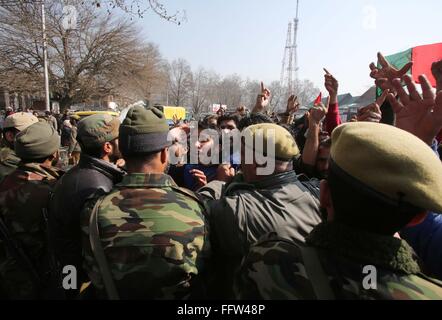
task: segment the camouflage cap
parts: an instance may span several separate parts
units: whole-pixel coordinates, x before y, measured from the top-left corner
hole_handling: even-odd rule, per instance
[[[153,107],[145,109],[143,106],[135,106],[129,110],[125,119],[120,127],[120,149],[123,155],[153,153],[161,150],[171,145],[167,138],[168,138],[169,126],[163,113],[157,108]]]
[[[410,204],[415,207],[442,213],[442,164],[440,160],[428,145],[414,135],[392,126],[365,122],[358,122],[345,124],[335,129],[332,135],[331,162],[330,170],[339,175],[342,179],[355,186],[365,186],[362,190],[366,190],[373,195],[379,195],[383,201],[394,204]]]
[[[57,132],[52,126],[45,122],[37,122],[17,134],[15,141],[15,151],[18,157],[29,160],[36,159],[41,159],[49,156],[55,153],[60,148],[60,137]]]
[[[17,130],[21,131],[25,129],[31,125],[39,121],[38,118],[33,115],[29,113],[21,112],[17,113],[15,113],[7,117],[4,122],[3,127],[4,129],[13,128],[17,129]]]
[[[269,144],[274,144],[275,148],[274,151],[276,160],[285,161],[290,161],[300,153],[299,149],[293,136],[284,128],[276,124],[270,123],[264,123],[251,126],[245,129],[242,134],[244,138],[245,147],[271,157],[267,148]]]
[[[95,114],[97,115],[92,115],[85,118],[78,123],[77,140],[83,148],[92,148],[102,146],[105,142],[109,142],[119,137],[119,129],[120,123],[119,119],[110,115],[104,114]]]

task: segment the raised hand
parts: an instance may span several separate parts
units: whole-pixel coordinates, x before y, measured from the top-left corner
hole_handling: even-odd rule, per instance
[[[286,113],[288,114],[292,114],[296,113],[299,109],[300,105],[298,101],[298,97],[294,95],[293,95],[289,97],[287,105]]]
[[[121,168],[125,168],[124,167],[126,164],[125,160],[123,159],[118,159],[115,164],[117,166]]]
[[[173,124],[174,127],[178,127],[179,126],[181,121],[182,121],[182,118],[178,118],[178,117],[175,113],[172,118]]]
[[[382,68],[378,68],[373,62],[369,66],[371,70],[370,77],[375,79],[375,84],[383,90],[389,90],[394,93],[395,86],[391,83],[395,79],[402,79],[403,75],[404,77],[414,64],[411,62],[407,63],[403,68],[399,70],[390,64],[381,53],[378,53],[378,61],[381,67]]]
[[[228,183],[230,183],[233,179],[235,176],[235,169],[229,164],[221,164],[218,166],[217,173],[217,179],[218,181],[222,181]]]
[[[270,100],[271,92],[266,88],[265,87],[263,82],[261,82],[261,91],[257,98],[257,100],[254,110],[253,108],[253,113],[259,113],[264,111],[269,104]]]
[[[325,81],[324,85],[330,96],[330,103],[336,104],[337,102],[339,83],[336,79],[328,70],[324,68],[323,70],[324,70],[326,74],[324,75]]]
[[[380,108],[384,103],[388,96],[389,92],[389,90],[385,90],[381,96],[373,103],[365,107],[361,108],[358,112],[356,119],[356,121],[361,122],[375,122],[379,123],[381,121],[382,117],[382,113],[380,109]]]
[[[207,183],[207,178],[205,174],[202,171],[194,169],[195,170],[191,170],[190,172],[194,178],[195,178],[199,188],[206,186],[208,182]]]
[[[315,125],[319,125],[326,115],[327,114],[327,110],[323,104],[321,102],[318,106],[311,108],[307,114],[307,117],[309,122],[309,126],[311,127]]]
[[[398,94],[399,100],[396,99],[394,95],[390,93],[388,96],[389,101],[396,115],[396,126],[415,135],[431,146],[433,141],[442,128],[442,93],[439,92],[437,99],[430,83],[425,75],[418,77],[421,84],[422,94],[421,96],[417,90],[416,85],[409,75],[405,75],[403,79],[407,86],[409,94],[402,88],[401,79],[394,79],[392,82]]]

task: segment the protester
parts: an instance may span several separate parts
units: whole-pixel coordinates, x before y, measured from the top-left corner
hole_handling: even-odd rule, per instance
[[[228,133],[238,128],[239,123],[240,119],[237,115],[233,114],[226,114],[218,118],[218,126],[220,130],[225,132]]]
[[[217,174],[219,165],[222,164],[222,132],[216,127],[208,126],[206,122],[200,122],[197,129],[198,135],[198,140],[189,142],[195,144],[189,151],[194,152],[195,158],[194,160],[189,153],[188,158],[188,163],[182,166],[173,166],[171,173],[175,176],[182,177],[182,186],[190,190],[195,191],[212,181],[217,179]],[[233,164],[234,159],[233,158],[229,158],[230,163]]]
[[[58,124],[57,120],[53,115],[51,111],[45,111],[46,119],[51,126],[57,131],[58,131]]]
[[[71,125],[70,129],[71,129],[69,142],[68,145],[68,155],[71,160],[71,162],[73,166],[77,165],[80,159],[81,149],[79,142],[77,140],[77,131],[78,133],[77,124],[80,118],[77,116],[72,116],[69,121]]]

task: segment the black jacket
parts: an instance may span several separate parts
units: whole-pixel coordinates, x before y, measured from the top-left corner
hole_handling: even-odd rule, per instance
[[[50,203],[49,212],[49,235],[53,253],[61,268],[67,265],[74,265],[77,269],[79,282],[82,278],[82,255],[80,222],[81,212],[86,201],[98,192],[102,192],[106,193],[110,192],[114,184],[119,183],[124,176],[124,172],[114,165],[103,160],[95,158],[82,154],[78,165],[64,175],[59,181],[56,186]]]

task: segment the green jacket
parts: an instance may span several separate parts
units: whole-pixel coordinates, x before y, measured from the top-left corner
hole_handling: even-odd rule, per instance
[[[17,167],[21,160],[17,156],[13,150],[7,147],[5,147],[0,149],[0,181],[2,181],[4,177],[5,177],[14,171]]]
[[[0,184],[0,214],[11,236],[19,243],[33,263],[33,267],[42,279],[47,275],[49,268],[46,227],[44,211],[48,206],[51,191],[62,173],[58,169],[37,164],[25,164],[19,166],[16,170],[6,177]],[[37,299],[42,297],[42,290],[33,280],[29,271],[7,248],[6,243],[0,241],[0,279],[7,298],[12,299]]]
[[[251,249],[242,266],[235,284],[237,299],[296,300],[330,300],[334,299],[345,300],[367,299],[372,300],[405,300],[442,299],[442,282],[430,278],[422,274],[413,251],[405,241],[397,238],[376,235],[354,230],[337,223],[325,223],[316,227],[307,239],[308,247],[292,239],[280,237],[276,233],[268,235]]]
[[[201,201],[190,191],[177,187],[172,178],[162,174],[129,174],[108,194],[86,204],[82,214],[82,221],[84,256],[84,266],[94,286],[98,290],[100,298],[106,298],[103,281],[90,241],[90,217],[97,201],[101,201],[97,209],[99,234],[109,269],[120,298],[125,299],[181,299],[193,294],[197,287],[198,276],[204,269],[204,262],[209,253],[208,227],[205,223],[205,210]]]
[[[304,237],[309,234],[312,229],[321,222],[321,218],[318,199],[313,196],[312,189],[318,188],[318,184],[312,186],[299,180],[294,171],[268,177],[255,184],[235,183],[226,186],[220,182],[212,182],[198,192],[206,198],[210,214],[210,222],[212,234],[212,247],[216,254],[215,268],[219,269],[219,278],[216,282],[217,290],[220,294],[216,298],[232,298],[233,292],[233,278],[242,258],[248,251],[250,246],[255,243],[263,236],[276,230],[281,230],[286,236],[294,238],[300,241],[304,241]]]

